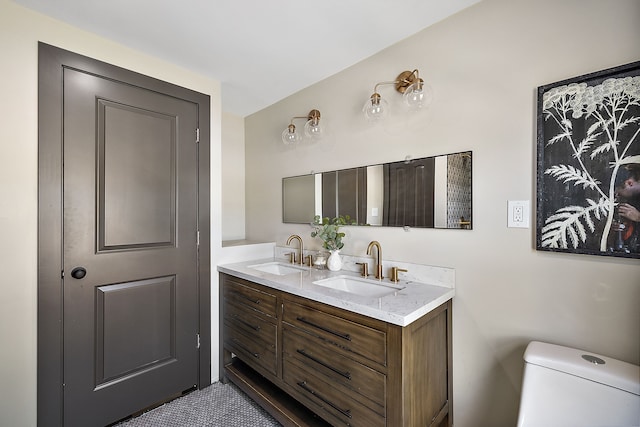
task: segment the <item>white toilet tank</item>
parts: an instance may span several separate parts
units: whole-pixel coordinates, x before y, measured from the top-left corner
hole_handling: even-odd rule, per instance
[[[575,349],[533,341],[529,344],[524,355],[525,365],[518,421],[517,427],[640,427],[640,366],[635,365],[599,355]]]

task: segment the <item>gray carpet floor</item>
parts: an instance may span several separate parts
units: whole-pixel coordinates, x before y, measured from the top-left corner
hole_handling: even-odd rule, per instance
[[[233,384],[215,383],[202,390],[197,390],[187,395],[174,400],[137,417],[118,424],[114,427],[215,427],[219,426],[230,427],[280,427],[279,423]]]

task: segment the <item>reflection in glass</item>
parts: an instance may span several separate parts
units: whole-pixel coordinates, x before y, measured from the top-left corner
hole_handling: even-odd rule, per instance
[[[283,223],[310,223],[315,215],[315,175],[305,175],[296,177],[283,178]]]
[[[358,225],[470,229],[472,224],[471,181],[471,151],[454,154],[395,162],[301,176],[283,178],[283,223],[311,223],[315,214],[324,217],[350,216]]]

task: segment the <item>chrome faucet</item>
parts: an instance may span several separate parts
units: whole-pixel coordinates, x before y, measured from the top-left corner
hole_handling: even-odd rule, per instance
[[[286,243],[288,245],[290,244],[293,239],[297,239],[299,242],[299,250],[300,252],[299,257],[297,262],[301,265],[304,263],[303,259],[304,255],[303,242],[301,237],[297,235],[291,235],[288,239]],[[292,261],[295,265],[296,261],[295,252]]]
[[[368,246],[367,251],[367,255],[371,255],[372,249],[374,246],[377,247],[377,261],[375,267],[375,278],[380,280],[384,279],[382,271],[383,271],[382,266],[382,255],[381,246],[378,241],[371,241]]]

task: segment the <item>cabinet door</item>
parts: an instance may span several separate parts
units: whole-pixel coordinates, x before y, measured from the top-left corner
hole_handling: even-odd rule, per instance
[[[265,370],[272,375],[276,375],[276,353],[274,344],[265,342],[257,339],[254,335],[248,333],[244,330],[233,325],[225,321],[224,330],[224,343],[225,347],[237,355],[242,360],[255,369],[260,371]]]
[[[253,339],[262,341],[275,347],[277,340],[276,338],[277,328],[276,324],[269,318],[246,307],[225,299],[224,304],[225,322],[237,329],[244,331],[244,333],[253,337]]]
[[[328,382],[340,384],[353,392],[358,393],[372,402],[371,407],[384,414],[386,383],[386,376],[379,372],[337,352],[333,347],[310,335],[296,332],[293,328],[284,328],[283,333],[283,356],[285,364],[290,361],[302,366],[306,366],[310,369],[325,377]]]
[[[346,425],[354,427],[382,427],[386,425],[385,415],[377,412],[371,408],[371,402],[359,395],[335,383],[327,382],[324,377],[318,375],[306,367],[290,361],[283,364],[283,380],[289,387],[289,392],[311,409],[333,425]]]
[[[275,293],[266,292],[260,289],[255,285],[243,280],[227,276],[224,282],[224,298],[249,307],[254,310],[271,317],[276,317],[276,307],[277,299]]]
[[[283,312],[283,322],[316,336],[340,349],[363,357],[384,366],[387,360],[386,337],[386,332],[363,325],[313,308],[309,306],[295,303],[291,301],[285,301]]]
[[[277,342],[276,295],[262,290],[248,282],[224,275],[222,294],[222,310],[223,324],[222,337],[224,349],[233,353],[248,365],[265,375],[277,375]]]

